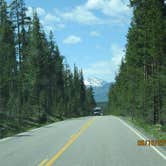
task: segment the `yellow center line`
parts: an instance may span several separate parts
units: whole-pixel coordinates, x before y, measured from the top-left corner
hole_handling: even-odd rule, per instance
[[[78,138],[86,129],[90,127],[90,126],[93,122],[95,119],[96,118],[92,118],[86,122],[80,129],[76,134],[72,135],[68,142],[51,158],[45,165],[46,166],[52,166],[59,157],[72,145],[70,144],[73,144]]]
[[[49,159],[47,159],[43,160],[38,166],[44,166],[44,163],[45,165],[48,160]]]

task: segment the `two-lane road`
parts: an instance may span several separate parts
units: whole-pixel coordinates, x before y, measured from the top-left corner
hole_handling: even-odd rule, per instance
[[[115,117],[111,116],[102,116],[100,117],[88,117],[68,120],[56,123],[31,131],[17,135],[14,137],[4,140],[0,140],[0,166],[49,166],[53,165],[58,166],[166,166],[166,151],[161,151],[153,147],[143,147],[137,145],[137,141],[141,139],[142,135],[123,121]]]

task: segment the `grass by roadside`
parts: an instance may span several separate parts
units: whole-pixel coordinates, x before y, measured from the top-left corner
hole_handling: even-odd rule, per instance
[[[139,119],[135,119],[133,120],[129,117],[123,117],[121,118],[133,124],[136,128],[140,129],[145,133],[151,138],[154,138],[160,140],[166,140],[166,132],[165,128],[166,128],[165,126],[162,126],[158,124],[156,125],[152,125],[148,124],[143,121]]]

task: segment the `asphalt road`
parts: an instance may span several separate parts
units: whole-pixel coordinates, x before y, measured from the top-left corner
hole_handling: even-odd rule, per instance
[[[0,140],[0,166],[49,166],[53,165],[58,166],[166,166],[166,152],[160,149],[152,147],[146,146],[138,146],[136,142],[144,137],[141,133],[134,129],[123,121],[115,117],[111,116],[102,116],[100,117],[90,117],[74,119],[64,121],[56,123],[37,129],[24,133],[15,136],[4,140]]]

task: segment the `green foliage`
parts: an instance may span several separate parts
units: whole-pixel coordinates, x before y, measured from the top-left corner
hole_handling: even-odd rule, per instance
[[[109,99],[109,111],[117,115],[130,116],[134,119],[143,119],[146,123],[153,124],[160,124],[165,127],[166,123],[166,68],[166,5],[163,0],[145,0],[141,1],[137,0],[131,0],[131,5],[133,8],[133,14],[134,14],[128,34],[127,38],[126,55],[124,61],[123,59],[118,74],[116,77],[116,81],[114,85],[110,88]]]
[[[21,131],[32,126],[37,126],[44,123],[56,121],[58,119],[90,115],[92,109],[95,105],[92,88],[86,88],[84,83],[83,72],[79,70],[75,65],[73,74],[68,65],[63,63],[64,58],[61,54],[56,43],[55,44],[53,33],[50,32],[49,38],[41,27],[40,21],[35,10],[32,18],[26,17],[26,8],[24,0],[13,0],[8,7],[7,4],[4,0],[0,0],[0,137]]]
[[[136,126],[137,127],[139,127],[151,137],[154,138],[161,140],[165,140],[166,138],[166,130],[163,129],[166,127],[166,125],[164,126],[162,126],[159,124],[154,125],[148,124],[143,120],[141,119],[136,119],[132,120],[128,118],[126,118],[124,119],[130,122]]]

